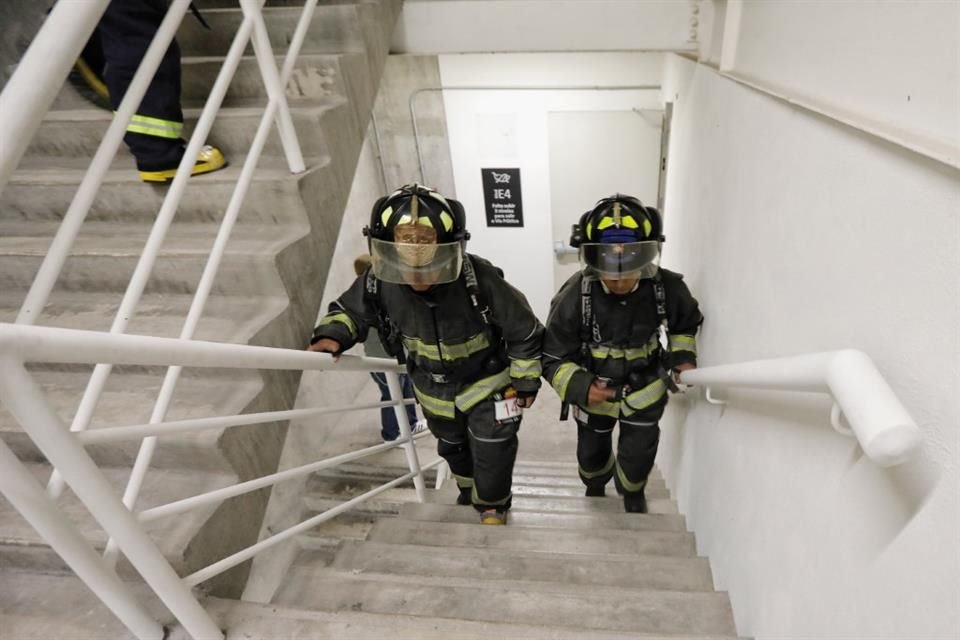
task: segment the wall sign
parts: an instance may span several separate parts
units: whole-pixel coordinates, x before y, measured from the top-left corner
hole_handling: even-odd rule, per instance
[[[481,172],[488,227],[523,227],[523,217],[520,175],[520,168],[492,169],[482,168]]]

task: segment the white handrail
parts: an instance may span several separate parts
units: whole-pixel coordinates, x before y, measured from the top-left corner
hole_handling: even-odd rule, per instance
[[[114,365],[179,366],[187,367],[321,371],[335,368],[339,371],[384,371],[403,372],[405,367],[389,360],[345,355],[336,360],[328,354],[298,350],[182,339],[145,336],[0,323],[0,353],[10,354],[27,362],[78,364],[105,363]]]
[[[257,553],[306,531],[390,489],[415,476],[412,471],[356,497],[286,529],[222,560],[196,572],[184,578],[185,583],[192,586],[198,584],[251,558]],[[424,466],[421,470],[426,470],[437,466],[444,462],[442,458],[439,458]]]
[[[327,354],[294,350],[0,323],[0,398],[46,457],[63,471],[63,475],[83,503],[189,633],[195,638],[222,637],[188,588],[250,558],[258,552],[279,543],[409,479],[414,479],[418,497],[423,500],[423,471],[443,462],[439,459],[421,468],[412,441],[427,434],[411,435],[397,373],[402,368],[394,361],[344,356],[337,361]],[[396,442],[375,446],[265,476],[133,514],[116,497],[103,474],[83,448],[82,440],[97,441],[96,433],[73,433],[66,430],[25,367],[25,362],[103,363],[255,369],[343,370],[385,370],[395,400],[366,405],[371,408],[393,404],[401,429],[401,438]],[[179,579],[142,527],[141,522],[185,511],[399,446],[408,447],[409,473],[216,562],[183,579]],[[178,430],[212,428],[210,421],[198,420],[109,428],[102,431],[173,427]],[[234,424],[275,422],[278,412],[267,412],[253,416],[230,416],[212,419]],[[3,478],[28,474],[14,455],[0,470]],[[156,637],[136,619],[138,637],[147,640]],[[49,541],[58,536],[55,527],[47,526],[37,530]],[[46,496],[43,503],[28,509],[33,514],[52,504]],[[86,561],[75,554],[63,557],[69,563]],[[127,618],[137,615],[127,610],[129,603],[119,602]],[[306,410],[314,414],[331,412],[337,408]],[[107,589],[108,606],[119,606]],[[60,537],[78,537],[71,528]],[[0,481],[0,490],[9,493],[8,484]]]
[[[104,604],[141,640],[161,640],[164,636],[164,629],[133,596],[129,588],[111,571],[105,567],[100,557],[49,497],[4,441],[0,438],[0,467],[3,476],[2,493],[7,499],[41,535],[53,549]]]
[[[67,259],[68,254],[92,205],[104,178],[114,159],[129,122],[139,106],[190,4],[190,0],[177,0],[171,5],[132,80],[88,168],[43,260],[18,314],[16,322],[20,324],[33,324],[43,310]],[[53,37],[64,40],[64,34],[72,34],[74,38],[82,36],[77,45],[77,52],[70,60],[70,66],[74,64],[89,35],[72,32],[72,27],[65,27],[53,33]],[[61,76],[36,73],[28,78],[35,85],[60,88],[60,84],[52,81],[57,78],[64,79],[67,74]],[[60,1],[54,10],[54,15],[65,6],[92,10],[92,4]],[[18,99],[16,89],[8,85],[0,96],[0,100],[7,95],[12,102]],[[35,130],[26,129],[16,133],[24,139],[23,145],[27,145]],[[45,36],[55,24],[48,20],[37,37]],[[46,112],[45,108],[35,114],[38,124]],[[36,83],[36,77],[48,78],[49,82]]]
[[[4,188],[11,173],[15,170],[48,109],[55,99],[62,82],[66,78],[107,6],[110,0],[90,0],[86,2],[59,2],[53,8],[0,95],[0,193]]]
[[[859,350],[848,349],[799,356],[706,367],[685,371],[679,376],[682,383],[708,387],[745,387],[778,390],[828,393],[833,398],[848,421],[852,431],[866,455],[879,465],[890,466],[905,462],[921,444],[921,434],[917,425],[868,356]]]
[[[0,386],[0,400],[17,420],[49,461],[59,469],[75,494],[109,535],[117,540],[121,549],[154,592],[194,638],[222,638],[223,635],[173,569],[155,543],[147,534],[131,512],[116,497],[110,482],[85,450],[74,438],[49,404],[21,360],[14,355],[0,350],[0,375],[4,382]],[[18,327],[22,330],[36,327]],[[5,493],[7,487],[0,483]]]
[[[185,191],[197,158],[205,143],[230,84],[252,31],[252,19],[245,18],[234,38],[222,68],[216,79],[167,193],[127,287],[110,329],[112,333],[123,333],[136,314],[137,307],[151,275],[162,246]],[[111,366],[98,364],[94,369],[70,427],[71,431],[82,431],[87,427],[111,372]],[[63,483],[55,469],[47,489],[55,496],[59,495],[63,488]]]
[[[243,204],[264,146],[271,130],[271,124],[277,112],[286,113],[289,121],[289,108],[283,98],[282,88],[288,83],[318,0],[310,0],[305,5],[287,53],[279,79],[280,93],[272,92],[222,220],[212,248],[200,279],[180,335],[184,339],[192,338],[205,308],[229,240]],[[156,445],[155,440],[148,438],[141,444],[123,496],[124,503],[130,508],[134,507],[144,478],[150,466]],[[170,367],[166,373],[151,415],[151,422],[161,422],[165,417],[181,372],[181,367]],[[298,143],[294,140],[295,150],[286,152],[291,171],[298,167],[291,160],[303,162]],[[108,562],[116,562],[116,549],[112,541],[108,541],[106,555]],[[281,127],[280,132],[286,149],[288,144]],[[274,64],[271,53],[270,67]]]

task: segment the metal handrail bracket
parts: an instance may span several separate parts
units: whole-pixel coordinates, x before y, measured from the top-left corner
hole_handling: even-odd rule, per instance
[[[867,457],[883,467],[905,463],[921,445],[921,431],[869,357],[860,350],[847,349],[792,357],[706,367],[685,371],[679,376],[682,383],[712,387],[743,387],[774,390],[828,393],[836,402],[832,423],[838,423],[840,411],[850,425],[850,433],[856,438]]]

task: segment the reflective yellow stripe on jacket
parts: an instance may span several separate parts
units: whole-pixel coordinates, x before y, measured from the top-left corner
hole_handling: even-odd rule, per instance
[[[637,348],[620,349],[603,345],[599,345],[591,348],[591,357],[602,360],[607,358],[616,359],[625,359],[629,361],[648,358],[655,352],[659,344],[655,337],[642,346]]]
[[[404,345],[410,354],[416,354],[426,359],[437,361],[448,361],[459,359],[464,359],[489,347],[489,340],[485,334],[481,333],[474,336],[462,343],[450,343],[442,342],[439,348],[436,343],[428,343],[417,338],[403,337]]]
[[[417,399],[426,413],[437,417],[454,420],[456,416],[456,407],[453,401],[446,400],[429,395],[414,385],[414,391]]]
[[[667,392],[666,384],[661,379],[657,379],[644,387],[628,394],[622,403],[622,412],[625,417],[642,410],[652,405],[662,398]]]
[[[468,387],[457,395],[455,401],[456,408],[465,413],[495,392],[510,384],[510,376],[507,368],[496,374],[479,380]]]
[[[570,362],[565,362],[558,367],[554,374],[551,384],[561,399],[566,400],[566,393],[569,383],[573,376],[578,371],[583,369],[579,366]]]

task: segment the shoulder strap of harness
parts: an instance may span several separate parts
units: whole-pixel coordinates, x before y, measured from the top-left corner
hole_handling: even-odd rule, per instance
[[[470,300],[473,307],[478,313],[482,319],[483,323],[489,327],[493,326],[491,319],[491,311],[481,291],[475,269],[473,263],[469,254],[464,254],[463,266],[462,267],[465,283]]]

